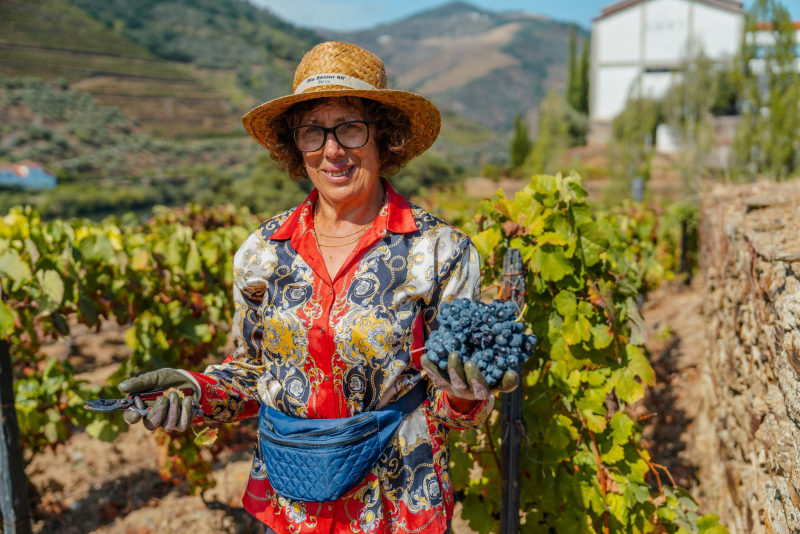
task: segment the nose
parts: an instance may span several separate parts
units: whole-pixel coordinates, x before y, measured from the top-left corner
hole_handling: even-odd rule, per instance
[[[345,155],[345,150],[337,141],[335,137],[332,132],[327,132],[326,135],[325,142],[323,146],[324,154],[326,158],[330,160],[340,158]]]

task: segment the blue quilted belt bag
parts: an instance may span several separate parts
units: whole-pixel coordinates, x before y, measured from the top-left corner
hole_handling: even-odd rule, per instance
[[[399,399],[379,410],[360,414],[349,418],[327,419],[303,419],[295,418],[262,404],[259,416],[259,442],[270,484],[282,496],[304,502],[325,502],[337,500],[363,480],[385,451],[402,422],[414,412],[426,399],[426,381],[422,380]]]

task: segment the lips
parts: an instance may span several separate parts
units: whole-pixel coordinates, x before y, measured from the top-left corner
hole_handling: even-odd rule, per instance
[[[352,176],[355,165],[350,166],[340,170],[328,169],[322,171],[326,176],[330,182],[335,183],[344,183]]]

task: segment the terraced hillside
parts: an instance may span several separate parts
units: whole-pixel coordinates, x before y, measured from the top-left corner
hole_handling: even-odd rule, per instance
[[[100,104],[120,106],[127,116],[136,117],[148,131],[158,134],[200,134],[235,131],[237,122],[225,95],[200,80],[189,67],[160,58],[145,48],[103,24],[65,0],[0,0],[0,72],[9,75],[26,75],[51,80],[62,78],[74,87],[92,93]],[[204,109],[202,114],[197,113],[198,108]]]

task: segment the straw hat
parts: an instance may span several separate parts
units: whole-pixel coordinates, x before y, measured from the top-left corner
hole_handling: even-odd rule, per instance
[[[367,98],[386,104],[402,111],[410,119],[412,136],[407,146],[407,156],[409,160],[421,154],[431,146],[439,134],[441,119],[439,111],[436,106],[422,96],[410,92],[387,89],[385,69],[380,59],[363,48],[343,42],[325,42],[316,46],[306,53],[296,70],[293,85],[293,94],[272,100],[253,109],[241,119],[248,134],[268,150],[272,150],[275,140],[271,133],[273,121],[295,103],[316,98],[353,96]]]

